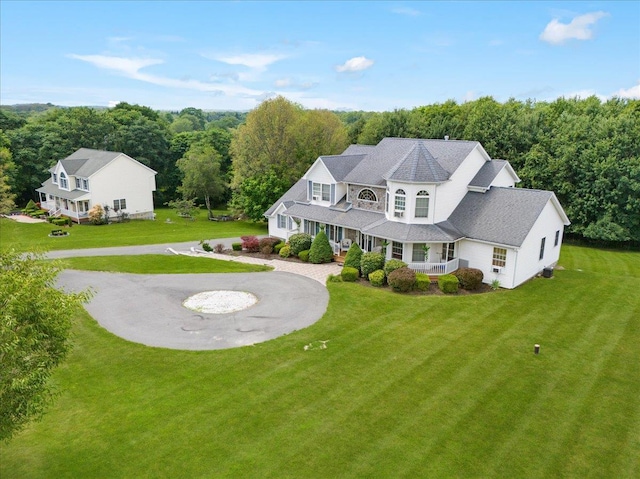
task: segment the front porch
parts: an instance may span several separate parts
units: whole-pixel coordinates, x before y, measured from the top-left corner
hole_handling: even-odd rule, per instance
[[[83,222],[88,222],[89,220],[88,212],[89,208],[89,200],[71,200],[41,193],[41,200],[40,204],[42,209],[48,211],[49,216],[54,217],[64,216],[70,218],[75,222],[79,224]]]

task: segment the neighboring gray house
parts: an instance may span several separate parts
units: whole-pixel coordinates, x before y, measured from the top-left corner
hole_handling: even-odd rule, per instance
[[[145,219],[154,219],[153,192],[156,188],[155,179],[155,171],[123,153],[82,148],[58,162],[50,170],[51,176],[36,190],[40,196],[41,207],[54,216],[64,215],[79,223],[88,220],[88,212],[95,204],[108,205],[112,215],[120,211],[128,212],[130,218]]]
[[[364,251],[386,249],[387,258],[403,259],[413,269],[433,275],[449,273],[464,265],[482,270],[487,284],[498,278],[502,287],[512,288],[558,262],[564,228],[570,222],[553,192],[514,187],[520,179],[507,161],[491,159],[480,143],[474,141],[385,138],[376,146],[351,145],[342,155],[320,156],[300,180],[266,212],[270,235],[286,239],[297,231],[315,235],[323,225],[336,253],[346,250],[352,242],[357,242]]]

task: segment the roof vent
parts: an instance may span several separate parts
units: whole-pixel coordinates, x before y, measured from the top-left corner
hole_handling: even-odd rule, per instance
[[[449,139],[449,135],[445,135],[444,138],[445,141],[448,141]]]

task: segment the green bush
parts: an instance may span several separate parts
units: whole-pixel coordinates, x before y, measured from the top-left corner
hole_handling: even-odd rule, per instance
[[[361,262],[361,258],[363,253],[361,249],[357,243],[352,243],[349,249],[345,258],[344,266],[348,266],[360,270]]]
[[[428,291],[430,287],[431,281],[429,275],[428,275],[424,273],[416,273],[416,288],[421,291]]]
[[[330,263],[333,259],[333,251],[326,234],[322,229],[316,236],[313,241],[310,249],[309,260],[311,263],[315,264]]]
[[[359,271],[355,268],[344,266],[341,271],[341,277],[343,281],[348,282],[354,282],[358,279],[359,275]]]
[[[460,287],[466,290],[474,290],[479,288],[482,283],[483,277],[483,273],[481,270],[473,268],[460,268],[451,274],[458,278]]]
[[[384,272],[387,278],[393,271],[394,271],[401,268],[409,266],[405,262],[397,259],[391,259],[384,264]]]
[[[204,241],[200,241],[200,244],[205,252],[212,252],[213,250],[213,249],[208,242]]]
[[[338,275],[329,274],[327,278],[327,282],[334,283],[344,282],[343,281],[342,276]]]
[[[300,259],[305,262],[308,262],[310,257],[310,250],[302,250],[298,255],[299,259]]]
[[[268,255],[274,252],[274,246],[282,241],[278,238],[272,237],[266,237],[259,240],[259,248],[261,253]]]
[[[70,220],[67,218],[55,218],[50,222],[53,224],[59,226],[63,226],[68,225]]]
[[[380,269],[373,272],[368,275],[368,278],[372,286],[378,287],[382,287],[384,284],[385,278],[385,274],[383,270]]]
[[[311,236],[306,233],[296,233],[289,238],[289,244],[292,255],[297,256],[300,251],[306,250],[310,250],[312,242]]]
[[[447,294],[452,294],[458,292],[459,282],[457,277],[451,274],[446,274],[438,277],[438,286],[441,291]]]
[[[290,247],[289,245],[285,245],[285,246],[281,248],[279,252],[279,256],[283,258],[287,258],[291,256],[291,252]]]
[[[238,242],[234,242],[233,244],[232,242],[232,250],[235,251],[242,251],[242,243]]]
[[[393,271],[387,278],[388,284],[392,287],[394,291],[401,292],[408,292],[412,290],[415,286],[416,282],[416,275],[415,271],[407,267],[403,267]]]
[[[367,278],[369,274],[376,270],[384,268],[385,258],[381,253],[370,252],[362,254],[360,267],[361,271],[363,277]]]
[[[28,214],[39,209],[38,207],[33,200],[29,200],[29,201],[25,207],[22,211],[23,213]]]
[[[280,250],[287,244],[282,241],[280,242],[274,246],[274,252],[277,254],[279,254]]]

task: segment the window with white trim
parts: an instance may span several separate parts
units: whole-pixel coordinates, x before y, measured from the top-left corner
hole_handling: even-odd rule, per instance
[[[543,237],[541,240],[540,250],[539,255],[539,260],[541,260],[544,258],[545,246],[546,241],[546,237]]]
[[[53,184],[57,184],[58,182],[57,178],[57,174],[56,173],[52,173],[52,182]]]
[[[330,185],[328,184],[317,183],[313,182],[313,200],[320,201],[330,201]]]
[[[415,243],[413,244],[412,253],[412,261],[415,262],[422,262],[426,260],[426,250],[425,252],[426,243]]]
[[[113,201],[113,210],[116,211],[122,210],[126,209],[126,199],[117,199]]]
[[[394,216],[399,217],[403,217],[406,205],[406,194],[404,190],[398,189],[395,193],[394,212]]]
[[[287,217],[283,215],[279,214],[277,216],[278,228],[282,229],[286,229],[287,227]]]
[[[504,248],[493,247],[493,253],[492,266],[502,268],[506,265],[507,250]]]
[[[427,218],[429,214],[429,194],[426,190],[422,190],[417,193],[416,199],[415,212],[415,218]]]
[[[558,246],[559,244],[560,230],[557,230],[555,234],[554,246]]]
[[[76,177],[75,180],[75,184],[77,189],[80,189],[81,187],[81,179]]]
[[[365,188],[360,191],[358,195],[358,199],[363,201],[372,202],[377,202],[378,200],[376,195],[375,192],[370,189]]]
[[[392,244],[392,258],[397,259],[402,259],[403,255],[403,244],[399,242],[393,241]]]
[[[66,176],[64,172],[61,172],[60,175],[60,187],[64,189],[68,189],[68,181]]]

